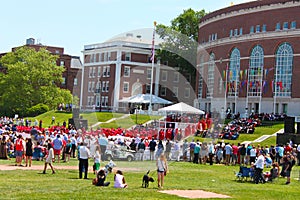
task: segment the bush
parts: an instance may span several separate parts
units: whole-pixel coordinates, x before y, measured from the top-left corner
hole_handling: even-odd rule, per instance
[[[30,107],[32,108],[27,109],[26,114],[26,116],[31,117],[33,117],[49,111],[49,107],[47,105],[43,104],[37,104],[37,105]]]

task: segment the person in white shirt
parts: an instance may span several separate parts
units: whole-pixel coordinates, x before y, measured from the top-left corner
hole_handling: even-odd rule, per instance
[[[265,152],[261,151],[259,151],[258,154],[259,155],[255,163],[254,162],[255,167],[255,171],[254,180],[256,184],[258,184],[260,180],[261,181],[264,183],[266,182],[263,176],[263,172],[265,161]]]
[[[90,156],[90,152],[88,148],[87,149],[86,144],[82,143],[81,144],[79,150],[79,177],[81,180],[83,171],[84,171],[84,179],[87,179],[88,171],[88,160]]]
[[[48,154],[46,158],[44,167],[43,174],[46,174],[47,165],[48,163],[51,168],[52,172],[52,174],[55,174],[55,171],[52,165],[52,164],[54,157],[54,151],[51,143],[48,143]]]

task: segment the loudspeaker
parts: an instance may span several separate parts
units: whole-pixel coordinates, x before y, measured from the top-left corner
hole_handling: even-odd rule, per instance
[[[284,121],[284,133],[295,133],[295,117],[286,117]]]

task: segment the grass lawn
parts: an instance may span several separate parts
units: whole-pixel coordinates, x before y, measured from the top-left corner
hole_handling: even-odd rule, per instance
[[[117,189],[113,188],[113,174],[108,174],[107,181],[111,182],[111,186],[102,188],[93,186],[91,182],[94,175],[89,173],[90,180],[78,179],[78,170],[60,170],[53,176],[48,169],[48,174],[41,174],[41,171],[29,170],[0,171],[0,181],[1,195],[0,199],[186,199],[176,196],[158,193],[157,183],[150,183],[149,189],[141,188],[142,176],[148,169],[152,170],[150,173],[156,180],[155,163],[150,161],[138,162],[139,161],[129,162],[116,161],[117,167],[122,168],[129,187],[125,189]],[[192,163],[176,162],[169,161],[169,172],[165,179],[164,190],[195,190],[199,189],[227,195],[235,199],[280,199],[291,200],[296,199],[299,194],[299,190],[300,182],[294,178],[298,178],[300,167],[294,167],[292,173],[292,182],[289,186],[284,184],[286,180],[284,178],[280,178],[273,183],[259,184],[257,185],[250,182],[241,182],[235,181],[235,177],[233,171],[238,171],[238,166],[208,165],[197,165]],[[13,164],[14,160],[6,161],[0,160],[0,164]],[[67,164],[77,166],[78,160],[74,159]],[[35,161],[33,165],[43,165],[42,161]],[[54,163],[54,166],[65,164],[60,164]],[[265,168],[266,172],[270,168]]]

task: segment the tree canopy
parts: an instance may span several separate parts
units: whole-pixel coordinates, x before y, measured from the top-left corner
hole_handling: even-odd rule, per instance
[[[70,91],[64,89],[60,89],[58,86],[62,81],[62,74],[65,69],[61,66],[57,66],[56,62],[58,58],[58,56],[52,54],[44,48],[42,48],[38,51],[32,48],[24,46],[16,49],[12,52],[5,54],[0,60],[0,64],[5,72],[0,74],[0,102],[1,114],[10,115],[18,114],[23,116],[29,108],[39,104],[44,104],[51,108],[55,108],[59,103],[72,102],[72,96]]]
[[[181,14],[171,21],[171,25],[167,26],[162,24],[157,25],[157,32],[160,37],[164,42],[160,43],[161,49],[157,51],[157,57],[160,57],[161,61],[168,61],[168,65],[172,67],[178,67],[180,72],[187,72],[192,75],[191,80],[191,85],[194,87],[195,80],[197,55],[198,39],[198,26],[201,18],[206,14],[204,10],[199,11],[195,11],[191,9],[184,10],[182,14]]]

